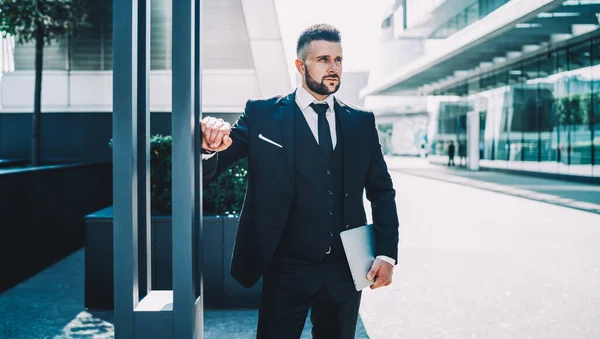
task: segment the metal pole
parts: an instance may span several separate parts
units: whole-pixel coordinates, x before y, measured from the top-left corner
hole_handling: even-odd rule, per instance
[[[137,79],[138,83],[137,140],[137,148],[138,168],[137,172],[138,182],[138,218],[139,234],[138,238],[139,250],[139,299],[143,298],[152,290],[151,281],[151,224],[150,201],[150,119],[149,96],[150,56],[150,16],[151,0],[141,0],[138,5],[138,50]]]
[[[137,75],[137,27],[138,21],[137,0],[113,1],[113,32],[120,32],[114,35],[113,47],[113,180],[114,282],[115,328],[115,338],[135,338],[134,311],[139,302],[137,269],[138,255],[137,251],[138,245],[137,231],[138,227],[137,154],[137,118],[138,106]]]
[[[200,151],[196,145],[198,141],[199,115],[199,107],[196,103],[197,89],[196,66],[196,11],[197,0],[173,0],[173,37],[172,125],[172,173],[177,173],[172,178],[173,194],[173,239],[173,338],[192,338],[202,336],[201,318],[202,314],[202,301],[197,296],[194,268],[197,264],[194,259],[196,255],[194,250],[196,241],[195,236],[198,232],[193,229],[200,223],[196,219],[201,217],[197,197],[200,184],[196,173],[199,165]]]
[[[407,29],[407,17],[408,19],[407,10],[407,0],[402,0],[403,14],[403,25],[402,29],[405,30]]]
[[[200,297],[203,293],[202,275],[203,267],[203,230],[202,219],[203,221],[202,206],[203,202],[202,193],[201,145],[202,137],[200,128],[196,128],[194,134],[195,146],[194,150],[195,154],[194,159],[195,189],[194,193],[196,200],[194,205],[195,211],[194,226],[193,230],[195,231],[194,239],[196,239],[195,247],[195,257],[196,263],[193,267],[194,271],[193,273],[196,284],[195,286],[196,298]],[[201,0],[195,0],[195,13],[196,17],[195,24],[195,63],[194,102],[194,120],[199,123],[202,119],[202,93],[201,89],[202,67],[201,41],[202,33],[202,7]],[[203,320],[202,313],[199,319]],[[201,321],[201,328],[204,328]]]

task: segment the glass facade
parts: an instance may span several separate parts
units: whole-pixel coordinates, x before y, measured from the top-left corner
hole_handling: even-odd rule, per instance
[[[44,47],[44,70],[104,71],[112,69],[112,16],[112,0],[87,0],[89,12],[88,20],[91,26],[80,31],[79,37],[64,37]],[[35,70],[35,42],[30,42],[25,44],[17,44],[14,53],[15,70]]]
[[[79,37],[63,38],[44,47],[44,70],[103,71],[112,71],[113,17],[113,0],[86,0],[90,10],[89,19],[92,27],[81,31]],[[254,64],[248,34],[244,21],[244,14],[239,0],[203,0],[204,11],[203,22],[203,68],[208,69],[254,69]],[[151,70],[163,71],[172,69],[172,36],[172,0],[150,0],[151,13],[150,38],[150,62]],[[14,53],[14,69],[18,71],[35,69],[35,44],[31,42],[26,44],[16,46]],[[223,30],[227,31],[226,35],[222,34]]]
[[[434,31],[430,37],[433,39],[444,39],[461,30],[475,22],[485,17],[498,8],[511,0],[474,0],[473,3],[468,6]]]
[[[574,175],[600,177],[600,36],[517,63],[502,69],[486,74],[460,85],[434,94],[459,96],[459,100],[441,104],[437,114],[436,134],[432,144],[432,153],[444,155],[449,141],[459,142],[466,139],[466,114],[477,111],[480,116],[480,158],[482,163],[498,167]]]

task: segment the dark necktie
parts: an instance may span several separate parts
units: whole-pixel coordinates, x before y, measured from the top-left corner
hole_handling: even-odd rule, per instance
[[[325,153],[327,155],[331,154],[333,150],[330,128],[326,117],[326,113],[329,107],[326,102],[319,104],[315,103],[309,104],[318,115],[318,134],[319,144]]]

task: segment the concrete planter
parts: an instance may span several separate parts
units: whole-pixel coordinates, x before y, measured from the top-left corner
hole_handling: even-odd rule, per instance
[[[204,238],[203,256],[204,260],[203,275],[204,305],[208,308],[258,308],[262,281],[258,282],[254,287],[247,289],[238,284],[230,274],[230,264],[238,221],[238,217],[205,216],[203,220],[203,234]],[[113,286],[113,235],[112,206],[86,216],[85,223],[85,307],[92,309],[113,309],[114,305],[113,300],[114,291]],[[171,217],[163,217],[153,216],[151,220],[152,274],[152,290],[172,290],[172,248]]]
[[[0,293],[17,285],[66,257],[81,248],[84,243],[84,216],[112,202],[112,166],[110,162],[100,163],[53,165],[35,167],[0,169],[0,212],[1,218],[0,253]]]

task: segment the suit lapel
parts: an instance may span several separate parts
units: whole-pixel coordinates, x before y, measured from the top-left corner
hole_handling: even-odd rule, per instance
[[[292,183],[294,183],[295,175],[294,136],[294,130],[295,92],[283,98],[277,114],[276,118],[280,123],[283,143],[283,147],[285,152],[288,170]]]

